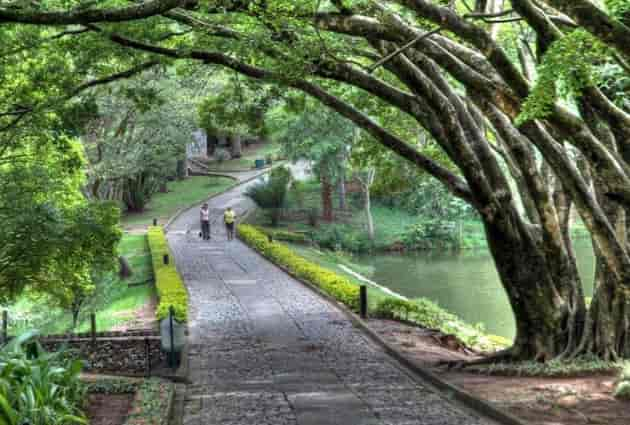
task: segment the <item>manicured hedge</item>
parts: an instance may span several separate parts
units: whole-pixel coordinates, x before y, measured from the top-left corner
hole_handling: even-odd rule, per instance
[[[187,321],[188,311],[188,295],[184,284],[176,269],[175,265],[169,250],[167,241],[162,228],[153,226],[148,229],[148,241],[151,254],[156,286],[159,302],[156,314],[159,320],[168,317],[169,311],[169,307],[173,305],[176,320],[183,322]],[[163,263],[163,256],[168,253],[171,258],[168,265]]]
[[[318,265],[310,262],[296,254],[284,245],[278,242],[269,242],[267,235],[250,225],[238,225],[238,236],[245,242],[264,256],[287,269],[296,276],[309,282],[354,310],[358,310],[359,298],[359,287],[347,279]]]

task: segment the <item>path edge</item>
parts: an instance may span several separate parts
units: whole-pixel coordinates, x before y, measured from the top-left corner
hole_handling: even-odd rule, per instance
[[[476,412],[494,420],[504,425],[529,425],[511,414],[500,409],[443,379],[416,361],[409,358],[386,341],[371,328],[368,323],[359,317],[346,306],[311,283],[299,277],[285,267],[266,257],[248,244],[239,237],[240,241],[251,249],[259,256],[277,267],[307,288],[340,310],[350,321],[355,327],[359,329],[374,342],[381,347],[391,356],[414,374],[416,379],[420,378],[427,381],[440,391],[448,398],[456,400]]]

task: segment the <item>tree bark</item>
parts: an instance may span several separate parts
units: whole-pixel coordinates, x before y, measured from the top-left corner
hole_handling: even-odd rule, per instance
[[[207,151],[206,153],[209,158],[214,156],[218,143],[218,137],[213,133],[209,130],[206,130]]]
[[[331,222],[334,220],[333,207],[333,200],[332,195],[333,191],[333,187],[330,181],[329,173],[326,166],[323,166],[320,175],[321,188],[322,208],[322,217],[324,221]]]
[[[132,276],[133,272],[131,267],[127,259],[123,256],[119,256],[119,274],[120,278],[125,279]]]
[[[241,158],[242,156],[242,150],[241,135],[237,134],[232,134],[230,137],[231,151],[232,157],[235,158]]]

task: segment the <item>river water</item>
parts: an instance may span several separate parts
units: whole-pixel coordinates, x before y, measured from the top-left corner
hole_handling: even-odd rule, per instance
[[[458,253],[448,252],[426,252],[406,254],[373,254],[354,257],[352,261],[360,266],[360,272],[370,279],[409,298],[425,297],[435,302],[445,309],[455,314],[470,324],[482,323],[487,332],[512,339],[515,332],[514,321],[507,298],[499,280],[492,258],[487,250],[475,250]],[[594,270],[594,258],[590,239],[581,239],[576,241],[574,246],[586,297],[592,295],[592,281]]]

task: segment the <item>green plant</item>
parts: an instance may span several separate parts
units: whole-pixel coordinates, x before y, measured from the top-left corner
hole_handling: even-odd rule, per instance
[[[231,157],[227,149],[218,149],[215,154],[215,156],[216,160],[220,163],[231,159]]]
[[[168,264],[164,264],[163,257],[167,255],[171,256],[165,236],[162,227],[151,226],[147,233],[149,245],[151,253],[155,279],[155,283],[158,295],[159,301],[156,315],[160,320],[168,317],[170,307],[172,306],[174,310],[175,319],[181,322],[186,322],[188,314],[188,296],[186,288],[178,272],[172,259]]]
[[[451,222],[445,222],[439,219],[427,219],[408,227],[403,237],[403,242],[407,248],[416,250],[421,249],[446,248],[459,248],[459,241],[457,235],[457,226]]]
[[[468,370],[483,374],[494,375],[536,377],[573,377],[615,372],[623,366],[617,362],[603,361],[595,357],[585,356],[568,361],[560,360],[553,360],[543,363],[535,361],[529,361],[514,363],[500,363],[488,365],[481,365],[468,368]]]
[[[291,174],[289,169],[285,167],[278,167],[271,172],[268,181],[252,186],[247,190],[246,194],[255,201],[257,205],[265,210],[270,217],[271,223],[274,227],[278,225],[281,210],[284,206],[288,190],[288,186],[291,179]]]
[[[614,396],[621,399],[630,400],[630,364],[626,362],[626,364],[622,371],[619,379],[616,385],[614,392]]]
[[[12,341],[0,351],[0,425],[52,425],[88,424],[81,410],[85,397],[85,386],[80,382],[79,377],[83,363],[65,356],[63,351],[55,353],[46,353],[34,339],[37,333],[26,333]]]
[[[138,383],[130,381],[126,379],[98,379],[98,380],[91,382],[87,385],[87,393],[106,394],[124,394],[135,393],[138,388]]]
[[[148,379],[138,386],[132,412],[129,416],[124,425],[143,425],[147,424],[160,425],[164,425],[168,423],[170,401],[172,398],[174,388],[172,383],[156,379]]]

